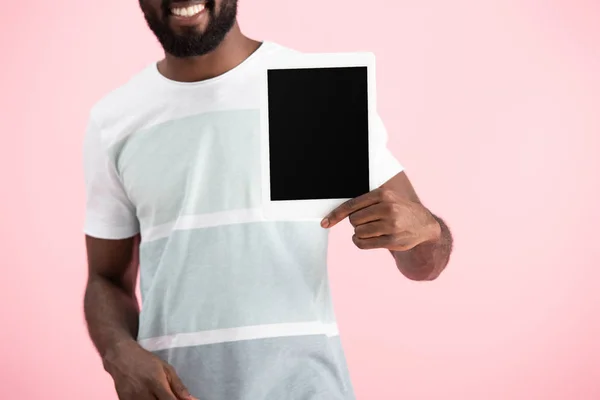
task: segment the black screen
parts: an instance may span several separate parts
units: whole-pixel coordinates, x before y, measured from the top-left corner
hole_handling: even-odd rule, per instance
[[[270,148],[270,187],[271,201],[349,198],[356,197],[369,191],[368,104],[368,67],[337,67],[327,68],[277,69],[268,71],[269,144]]]

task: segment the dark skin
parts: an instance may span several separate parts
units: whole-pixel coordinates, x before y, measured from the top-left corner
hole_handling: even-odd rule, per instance
[[[84,300],[84,309],[90,335],[101,356],[105,370],[112,376],[120,400],[158,400],[194,399],[188,392],[172,367],[140,346],[135,339],[138,333],[139,307],[135,292],[136,281],[139,265],[138,260],[140,235],[122,240],[105,240],[86,236],[89,274]]]
[[[181,381],[173,367],[140,346],[137,342],[139,314],[139,307],[135,292],[135,285],[139,267],[138,260],[139,236],[121,240],[106,240],[86,236],[89,275],[84,300],[84,310],[90,336],[102,359],[105,370],[112,376],[120,400],[194,400]],[[158,62],[158,69],[166,78],[183,82],[196,82],[216,77],[236,67],[259,47],[261,43],[244,36],[236,22],[215,50],[205,55],[185,58],[178,58],[166,53],[164,59]],[[161,0],[143,0],[148,10],[161,14]],[[207,22],[205,17],[195,28],[200,33],[206,28]],[[214,5],[218,13],[223,0],[214,0]],[[181,29],[175,22],[171,22],[171,27],[175,33]],[[181,7],[185,2],[177,2]]]
[[[322,222],[323,228],[331,228],[347,217],[355,230],[352,240],[359,249],[388,249],[393,256],[400,272],[409,279],[416,281],[428,281],[436,279],[445,268],[448,263],[452,249],[452,236],[444,221],[430,212],[421,202],[406,174],[401,172],[377,189],[344,203],[331,212]]]
[[[89,271],[89,275],[84,304],[86,318],[90,335],[102,358],[105,369],[113,377],[120,400],[169,399],[193,399],[171,366],[141,347],[136,341],[139,317],[139,307],[135,292],[135,284],[139,266],[138,260],[140,236],[122,240],[108,240],[86,237]],[[347,217],[356,230],[352,240],[358,248],[365,249],[386,248],[394,257],[398,268],[407,278],[417,281],[434,280],[447,265],[452,248],[451,234],[444,222],[426,209],[421,203],[405,173],[400,173],[378,189],[344,203],[328,216],[329,229]]]
[[[249,38],[243,34],[236,19],[231,29],[216,48],[212,52],[199,56],[181,58],[165,52],[165,58],[158,62],[158,68],[162,75],[172,80],[182,82],[198,82],[216,77],[236,67],[260,47],[261,42]],[[162,17],[163,13],[161,9],[162,0],[144,0],[145,6],[150,12],[154,12]],[[190,26],[179,24],[175,21],[171,21],[170,27],[175,34],[183,34]],[[202,33],[207,29],[210,16],[201,19],[194,28],[196,32]],[[173,0],[172,4],[182,6],[199,3],[207,3],[203,1],[181,1]],[[214,0],[214,6],[218,14],[225,5],[223,0]]]
[[[139,235],[120,240],[106,240],[86,236],[89,273],[84,302],[84,310],[90,336],[102,359],[105,370],[112,376],[120,400],[187,400],[194,399],[182,383],[173,367],[139,345],[136,339],[138,335],[139,307],[135,292],[136,280],[139,268]],[[405,174],[401,173],[376,190],[342,205],[329,216],[329,229],[347,217],[355,228],[354,243],[361,249],[386,248],[391,251],[401,272],[411,280],[430,280],[436,278],[448,262],[452,240],[449,231],[442,220],[430,213],[421,203]],[[236,67],[259,47],[261,43],[244,36],[236,21],[218,46],[211,52],[198,56],[179,58],[166,52],[164,59],[158,62],[158,70],[168,79],[183,82],[196,82],[216,77]],[[148,12],[154,12],[159,18],[163,18],[161,7],[162,0],[142,0]],[[207,15],[194,27],[200,34],[208,26]],[[183,32],[190,29],[189,23],[185,28],[170,20],[172,32]],[[219,11],[225,0],[214,0],[215,13]],[[187,5],[179,0],[178,5]]]
[[[183,82],[196,82],[216,77],[234,68],[260,47],[260,42],[251,39],[243,35],[237,22],[230,32],[216,49],[212,52],[202,56],[186,58],[179,58],[166,54],[164,59],[158,62],[158,69],[164,76],[172,80]]]

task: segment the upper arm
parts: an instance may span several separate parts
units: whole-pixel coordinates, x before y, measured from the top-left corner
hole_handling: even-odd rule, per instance
[[[104,147],[100,129],[96,122],[90,117],[84,138],[83,155],[86,197],[84,229],[90,277],[101,276],[121,285],[133,293],[135,281],[137,274],[137,266],[139,239],[139,226],[134,206],[128,197],[113,162],[109,159],[107,149]]]
[[[392,153],[388,146],[388,133],[385,125],[379,115],[375,114],[373,130],[369,133],[371,134],[370,145],[372,149],[369,156],[373,158],[370,163],[371,173],[371,188],[374,189],[382,185],[404,170],[402,165]]]
[[[371,164],[373,169],[372,178],[374,181],[372,186],[388,188],[393,190],[409,200],[419,202],[418,197],[407,176],[402,165],[390,150],[388,146],[388,133],[384,123],[378,115],[376,115],[374,127],[372,144],[374,148],[373,153],[374,160]]]
[[[373,133],[374,139],[374,161],[373,165],[374,171],[374,186],[390,189],[405,199],[417,203],[421,203],[419,198],[416,192],[404,170],[404,168],[391,151],[388,146],[388,133],[384,123],[377,114],[375,117],[375,128]]]
[[[135,208],[128,196],[116,168],[115,160],[110,159],[108,155],[109,149],[105,148],[104,143],[99,125],[90,117],[86,131],[83,148],[83,162],[86,197],[84,231],[88,236],[104,239],[123,239],[132,237],[139,233],[139,226]]]
[[[139,265],[139,235],[130,238],[117,240],[96,238],[86,235],[86,245],[88,266],[89,280],[98,277],[106,279],[112,282],[123,289],[130,295],[134,295],[135,291],[135,287]]]

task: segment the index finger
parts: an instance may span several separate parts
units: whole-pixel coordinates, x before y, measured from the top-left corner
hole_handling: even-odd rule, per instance
[[[331,228],[354,212],[380,202],[380,196],[381,189],[379,188],[345,202],[331,212],[322,220],[321,225],[325,228]]]
[[[178,397],[173,392],[169,386],[168,382],[163,382],[161,379],[161,381],[157,383],[153,389],[153,392],[155,396],[158,400],[178,400]]]

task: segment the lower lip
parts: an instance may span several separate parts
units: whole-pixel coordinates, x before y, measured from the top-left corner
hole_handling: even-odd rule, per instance
[[[179,25],[196,25],[205,14],[207,9],[203,9],[203,10],[196,14],[192,16],[181,16],[173,14],[170,15],[170,17],[174,21]]]

